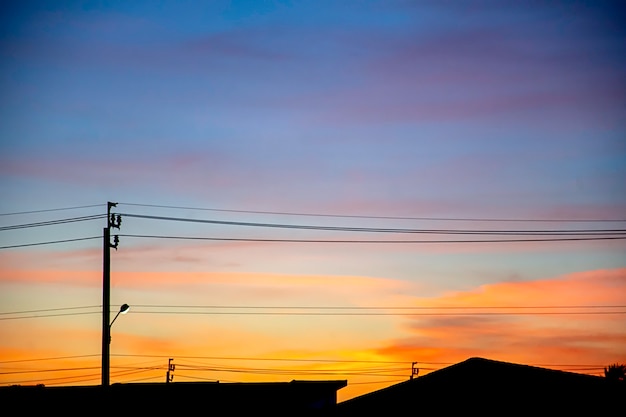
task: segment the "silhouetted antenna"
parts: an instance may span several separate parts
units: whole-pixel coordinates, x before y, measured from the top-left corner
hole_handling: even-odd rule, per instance
[[[411,380],[419,374],[419,368],[416,367],[417,362],[412,362],[412,366],[410,378]]]
[[[175,359],[171,358],[168,361],[168,370],[166,374],[166,383],[169,383],[174,380],[173,379],[174,376],[173,373],[175,369],[175,364],[174,364],[171,362]]]

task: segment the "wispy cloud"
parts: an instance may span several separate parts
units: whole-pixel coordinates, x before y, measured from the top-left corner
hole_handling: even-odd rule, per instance
[[[626,354],[622,347],[626,338],[622,325],[622,315],[595,315],[600,311],[623,311],[623,309],[607,308],[600,309],[594,306],[622,306],[626,304],[626,269],[622,269],[580,272],[556,278],[527,282],[513,282],[485,285],[471,291],[454,292],[435,298],[418,300],[417,305],[432,307],[457,307],[453,310],[433,310],[443,315],[416,317],[407,317],[407,330],[411,336],[393,340],[384,348],[377,351],[392,357],[425,361],[457,361],[465,359],[470,355],[527,363],[550,362],[556,364],[573,363],[586,363],[601,364],[623,359]],[[501,316],[453,316],[458,312],[467,314],[484,313],[506,313]],[[590,309],[554,309],[549,306],[581,306],[593,306]],[[582,312],[580,315],[554,315],[558,312]],[[543,309],[511,308],[516,307],[548,307]],[[505,315],[515,312],[522,315]]]
[[[215,272],[160,272],[156,271],[142,272],[112,271],[111,283],[119,290],[163,291],[173,289],[192,294],[200,288],[213,289],[223,296],[224,292],[231,293],[235,299],[256,299],[260,297],[267,301],[289,301],[297,304],[304,298],[319,303],[323,298],[328,300],[324,304],[342,299],[346,302],[359,303],[378,298],[390,297],[413,285],[404,281],[370,277],[257,273]],[[97,271],[45,270],[0,270],[0,282],[28,284],[59,284],[80,287],[84,286],[95,287],[101,286],[102,273]]]

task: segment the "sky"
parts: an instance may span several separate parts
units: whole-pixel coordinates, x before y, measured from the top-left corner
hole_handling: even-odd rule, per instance
[[[258,1],[40,1],[3,3],[0,7],[0,326],[0,384],[84,385],[100,383],[103,240],[108,201],[118,203],[110,211],[121,216],[118,247],[111,250],[111,312],[126,302],[132,308],[111,326],[111,382],[164,381],[169,359],[175,364],[174,381],[289,381],[293,379],[349,380],[337,394],[340,401],[408,379],[414,361],[421,375],[474,356],[599,375],[608,364],[626,361],[626,36],[624,7],[618,1]]]

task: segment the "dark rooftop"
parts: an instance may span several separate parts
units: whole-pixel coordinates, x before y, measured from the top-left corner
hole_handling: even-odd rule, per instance
[[[107,388],[100,386],[45,387],[41,386],[13,386],[0,388],[0,400],[5,410],[16,409],[27,415],[42,414],[83,415],[96,414],[100,412],[113,413],[121,413],[138,416],[147,415],[170,415],[187,413],[202,414],[226,414],[257,413],[265,415],[325,415],[336,406],[337,398],[336,391],[348,385],[346,380],[316,381],[294,380],[290,382],[244,383],[191,382],[114,384]]]
[[[578,414],[584,411],[601,412],[623,409],[626,392],[626,385],[612,383],[603,377],[580,374],[480,358],[471,358],[464,361],[429,374],[339,403],[336,410],[338,415],[349,416],[377,414],[392,415],[407,414],[406,410],[415,410],[408,414],[420,414],[430,410],[445,415],[452,413],[505,414],[517,414],[521,412],[537,414],[572,412]]]

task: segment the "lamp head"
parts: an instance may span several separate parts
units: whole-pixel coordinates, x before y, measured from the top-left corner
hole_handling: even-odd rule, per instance
[[[123,304],[120,308],[120,312],[121,314],[125,314],[130,310],[130,306],[127,304]]]

